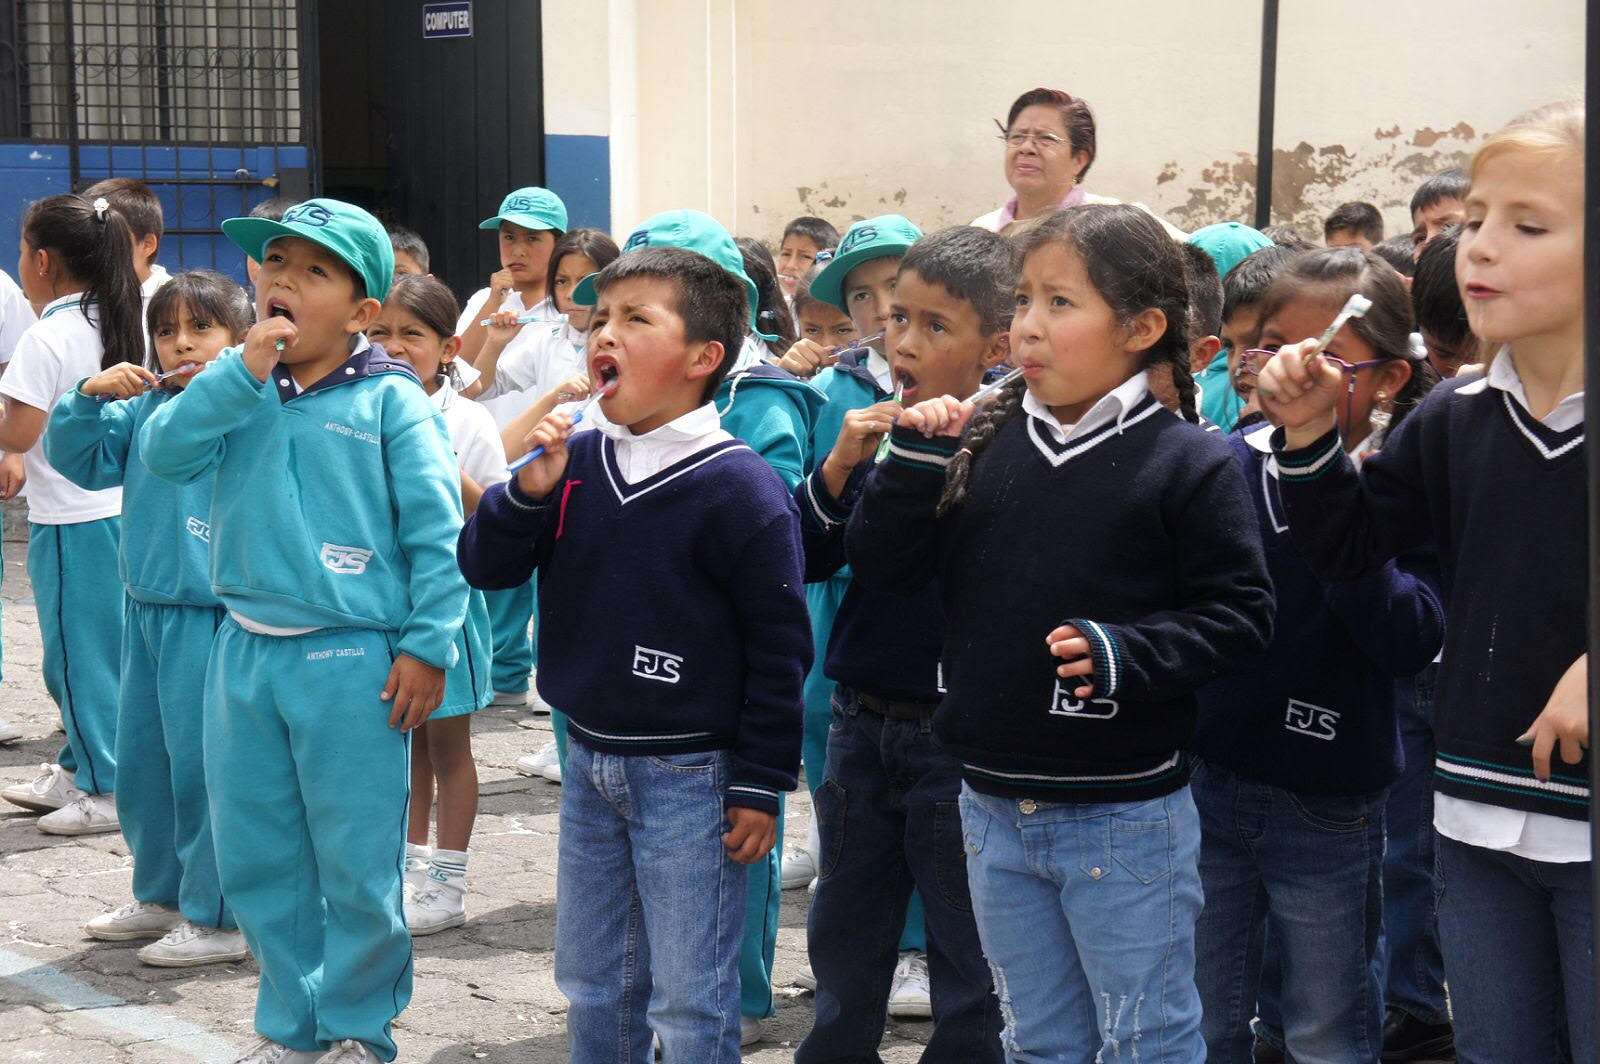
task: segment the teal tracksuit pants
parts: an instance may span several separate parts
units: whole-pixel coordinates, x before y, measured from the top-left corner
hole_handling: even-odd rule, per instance
[[[131,599],[127,602],[122,649],[121,690],[115,752],[119,768],[116,804],[124,837],[134,858],[133,895],[138,900],[180,910],[187,920],[202,926],[233,928],[234,917],[223,901],[213,842],[203,758],[204,712],[207,666],[216,631],[226,614],[220,608],[149,603]]]
[[[492,679],[494,692],[519,693],[529,690],[529,678],[535,663],[535,650],[529,627],[536,605],[535,578],[516,588],[484,592],[492,629]]]
[[[261,971],[254,1022],[257,1032],[295,1050],[314,1051],[342,1039],[358,1039],[387,1061],[397,1055],[390,1022],[406,1007],[412,992],[412,950],[403,915],[401,877],[409,787],[409,736],[387,726],[391,706],[379,699],[395,654],[393,632],[335,627],[292,638],[250,634],[230,619],[223,621],[210,656],[205,715],[205,764],[221,887]]]
[[[43,645],[42,669],[47,690],[59,707],[67,739],[56,759],[65,771],[73,773],[77,788],[92,794],[111,794],[118,789],[115,752],[119,691],[119,667],[125,595],[119,568],[120,517],[112,517],[83,523],[58,525],[30,524],[28,571],[32,583]]]

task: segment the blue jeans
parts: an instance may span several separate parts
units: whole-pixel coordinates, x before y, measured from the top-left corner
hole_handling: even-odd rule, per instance
[[[1438,845],[1442,885],[1439,924],[1455,1024],[1456,1047],[1462,1064],[1515,1064],[1566,1059],[1563,1049],[1570,1042],[1572,1061],[1593,1061],[1595,1048],[1593,917],[1589,862],[1558,864],[1539,862],[1441,837]]]
[[[1203,1027],[1210,1060],[1219,1064],[1248,1064],[1252,1057],[1251,1017],[1255,1015],[1263,976],[1263,945],[1269,932],[1279,956],[1283,1034],[1289,1055],[1300,1064],[1370,1064],[1381,1052],[1383,998],[1376,963],[1382,912],[1384,792],[1362,795],[1318,795],[1293,792],[1245,778],[1212,763],[1198,763],[1191,784],[1203,831],[1200,871],[1207,902],[1197,930],[1198,981],[1205,1012]]]
[[[914,885],[920,887],[926,911],[927,947],[934,1025],[921,1061],[967,1064],[1001,1060],[1000,1015],[972,911],[958,802],[961,787],[960,762],[941,751],[932,735],[931,720],[891,719],[865,709],[841,688],[829,734],[825,774],[816,796],[821,842],[820,876],[808,918],[808,951],[816,979],[815,1024],[796,1051],[797,1064],[876,1062],[886,1020],[886,1009],[904,921]]]
[[[1387,847],[1383,873],[1384,913],[1381,953],[1386,1004],[1402,1009],[1426,1023],[1448,1022],[1443,966],[1437,927],[1438,902],[1436,836],[1433,826],[1433,772],[1435,749],[1432,728],[1434,690],[1437,665],[1430,665],[1417,676],[1396,681],[1397,713],[1405,764],[1404,773],[1390,788],[1386,809]]]
[[[555,979],[568,1001],[569,1058],[577,1064],[621,1061],[651,1064],[651,1031],[661,1038],[664,1061],[736,1064],[740,1058],[740,940],[745,921],[747,869],[726,857],[721,838],[727,828],[723,805],[728,783],[728,752],[626,756],[597,752],[574,738],[569,741],[562,788],[558,853]]]
[[[1000,798],[976,792],[964,783],[960,800],[971,893],[982,947],[992,966],[1004,1024],[1002,1040],[1008,1062],[1035,1064],[1088,1061],[1199,1064],[1205,1059],[1199,996],[1195,987],[1194,929],[1203,901],[1197,862],[1200,840],[1198,817],[1187,787],[1157,799],[1121,804],[1060,804]]]

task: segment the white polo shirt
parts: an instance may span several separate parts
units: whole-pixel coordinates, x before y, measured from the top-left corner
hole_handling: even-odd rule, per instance
[[[20,287],[7,273],[0,269],[0,365],[7,363],[10,359],[13,351],[26,330],[34,324],[37,318]]]

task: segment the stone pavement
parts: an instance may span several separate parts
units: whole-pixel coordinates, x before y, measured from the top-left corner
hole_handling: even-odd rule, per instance
[[[184,970],[146,968],[134,958],[136,944],[93,943],[81,931],[88,917],[130,900],[131,860],[120,834],[65,838],[38,833],[32,815],[6,805],[0,812],[0,1059],[9,1063],[226,1064],[253,1038],[251,1020],[256,981],[254,964]],[[513,763],[549,739],[548,723],[519,727],[522,714],[490,709],[474,717],[474,741],[481,781],[481,808],[473,841],[466,926],[417,941],[415,997],[395,1026],[401,1062],[482,1062],[549,1064],[566,1060],[565,1003],[552,978],[558,786],[517,776]],[[40,763],[53,760],[61,737],[52,731],[58,715],[42,684],[40,636],[24,564],[26,543],[10,537],[4,545],[3,618],[4,682],[0,689],[0,718],[24,726],[26,738],[0,749],[0,786],[32,778]],[[789,985],[804,960],[805,891],[785,893],[777,955],[778,1015],[765,1023],[766,1040],[745,1050],[744,1060],[764,1064],[790,1060],[812,1017],[812,996]],[[928,1023],[892,1024],[882,1050],[888,1064],[916,1061],[930,1029]],[[787,833],[801,839],[808,805],[803,791],[788,804]]]

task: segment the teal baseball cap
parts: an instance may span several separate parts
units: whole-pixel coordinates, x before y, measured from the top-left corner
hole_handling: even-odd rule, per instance
[[[746,287],[751,315],[751,332],[765,340],[776,341],[778,336],[761,332],[756,327],[756,316],[760,296],[754,283],[744,271],[742,255],[729,232],[711,216],[698,211],[683,209],[663,212],[649,218],[626,239],[621,248],[622,255],[643,247],[676,247],[700,253],[740,279]],[[596,273],[583,278],[574,288],[571,300],[579,306],[592,306],[598,301],[595,286]]]
[[[513,191],[504,198],[496,215],[480,222],[479,229],[496,229],[503,220],[530,230],[555,230],[564,233],[568,227],[568,215],[563,201],[554,193],[542,187],[529,186]]]
[[[1187,238],[1188,242],[1206,252],[1213,260],[1220,276],[1225,277],[1230,270],[1245,258],[1257,251],[1272,245],[1272,240],[1257,230],[1238,222],[1231,221],[1208,225],[1195,231]]]
[[[281,220],[245,217],[226,219],[220,224],[224,234],[251,258],[262,262],[268,244],[281,237],[291,236],[305,239],[324,247],[353,269],[362,279],[367,297],[384,300],[393,280],[394,262],[393,248],[384,226],[370,213],[352,204],[329,198],[315,198],[288,208]]]
[[[810,287],[812,297],[848,313],[843,294],[844,281],[853,268],[874,258],[902,256],[924,233],[902,215],[884,215],[856,222],[851,225],[835,250],[833,256],[813,280]]]

